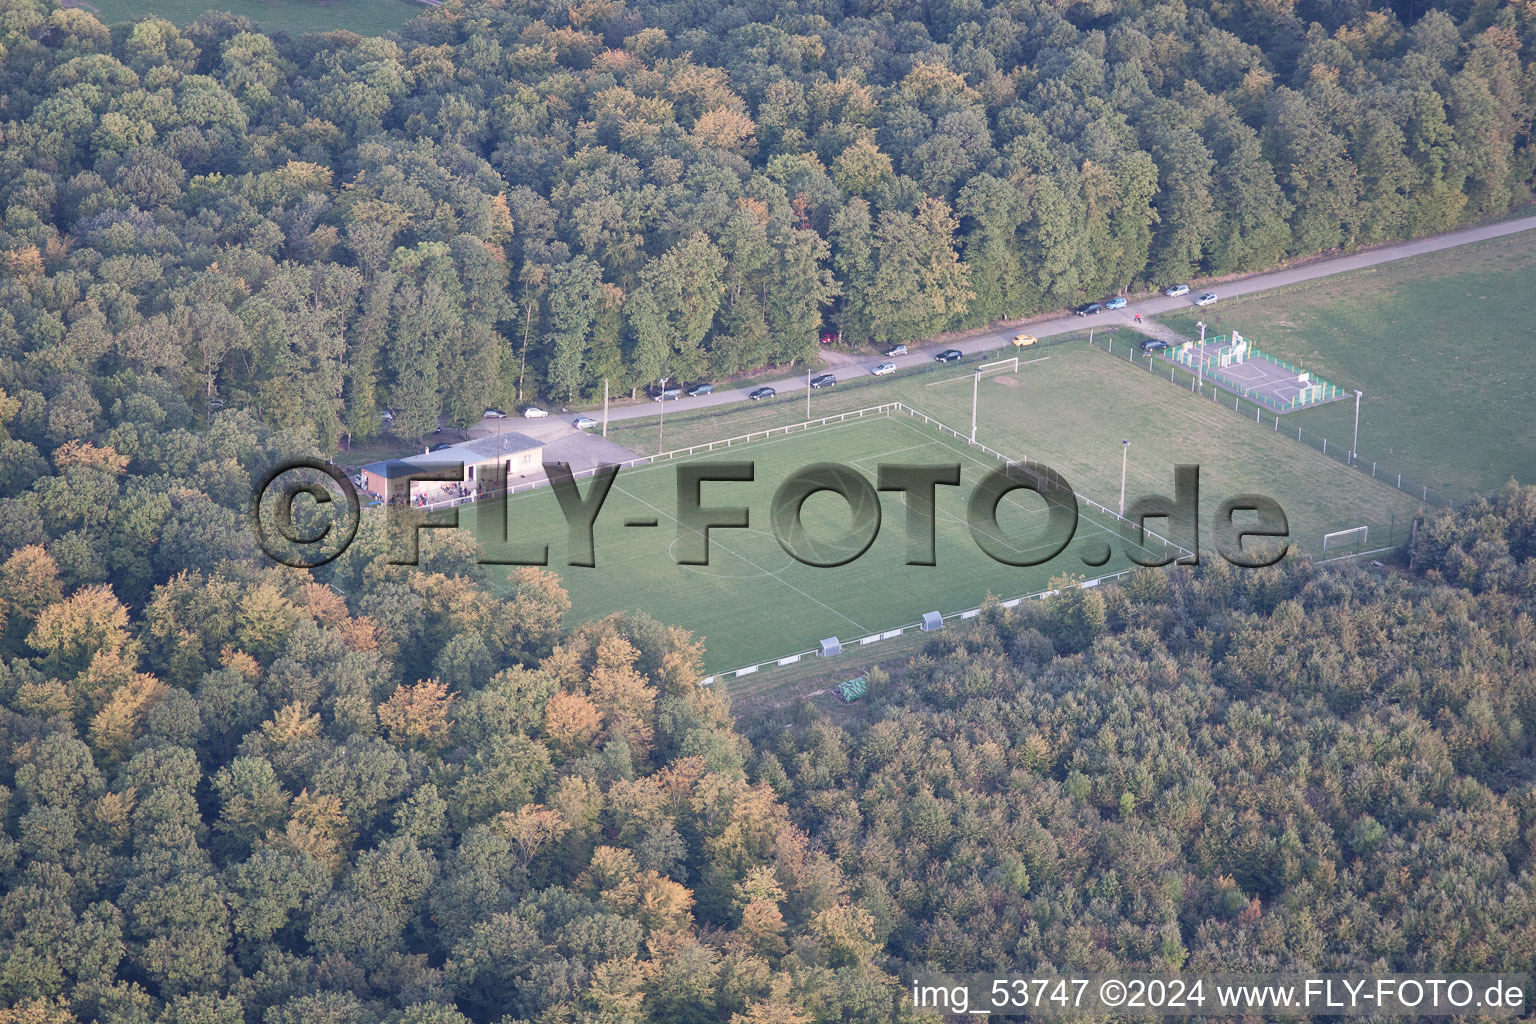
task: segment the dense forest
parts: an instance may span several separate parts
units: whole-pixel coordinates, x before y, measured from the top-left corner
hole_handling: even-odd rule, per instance
[[[805,359],[822,330],[840,330],[845,344],[904,341],[1144,286],[1267,267],[1286,259],[1428,233],[1500,214],[1531,200],[1536,7],[1488,0],[1374,10],[1362,0],[1020,0],[929,3],[453,2],[409,22],[394,39],[338,31],[295,39],[264,35],[244,18],[210,13],[182,31],[162,20],[107,28],[88,12],[29,0],[0,4],[0,387],[23,404],[17,435],[47,433],[52,419],[105,428],[94,408],[121,377],[161,379],[197,412],[240,407],[275,427],[312,429],[321,448],[377,434],[385,407],[402,438],[477,419],[484,408],[540,395],[563,402],[670,378],[695,379]]]
[[[1421,522],[1412,550],[1425,579],[1318,570],[1296,561],[1254,572],[1214,564],[1195,573],[1143,572],[1122,588],[1069,591],[1043,605],[990,609],[975,628],[936,639],[898,682],[878,676],[873,717],[844,723],[807,704],[789,721],[765,720],[750,727],[757,756],[751,768],[792,808],[792,819],[834,855],[893,965],[957,972],[1006,969],[1195,972],[1486,970],[1528,973],[1536,963],[1536,595],[1536,489],[1511,487],[1496,498]]]

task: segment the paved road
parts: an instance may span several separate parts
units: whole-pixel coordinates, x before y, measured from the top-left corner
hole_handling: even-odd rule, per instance
[[[1298,267],[1268,272],[1211,286],[1191,286],[1191,295],[1174,299],[1156,294],[1136,301],[1125,309],[1084,318],[1072,315],[1030,323],[973,337],[944,346],[932,345],[921,349],[913,344],[908,355],[893,358],[899,369],[928,363],[942,346],[956,348],[967,354],[996,350],[1022,330],[1042,338],[1102,325],[1133,325],[1135,312],[1146,317],[1191,305],[1196,294],[1210,289],[1224,298],[1264,291],[1379,265],[1413,256],[1536,229],[1535,215],[1321,261]],[[682,411],[748,400],[746,394],[761,383],[744,388],[722,387],[709,396],[685,398],[668,406]],[[840,353],[833,371],[845,379],[865,372],[884,359]],[[657,414],[656,402],[610,408],[609,420],[628,420]],[[767,383],[781,395],[806,389],[806,376],[802,374]],[[575,414],[560,416],[568,422]],[[589,414],[601,419],[601,411]]]

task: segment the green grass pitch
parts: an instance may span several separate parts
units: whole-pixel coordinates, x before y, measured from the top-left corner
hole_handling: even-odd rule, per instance
[[[1084,506],[1074,540],[1059,556],[1037,567],[1014,567],[995,561],[979,549],[965,522],[966,503],[976,483],[1000,462],[911,417],[900,414],[862,418],[780,435],[686,461],[754,461],[756,469],[753,483],[704,483],[701,498],[706,506],[746,506],[750,511],[750,528],[711,530],[709,566],[676,565],[677,459],[620,470],[594,530],[596,566],[589,568],[567,566],[567,532],[553,493],[546,489],[513,496],[508,505],[513,537],[548,539],[550,567],[559,573],[573,600],[572,620],[590,620],[618,610],[644,609],[662,621],[688,628],[705,641],[709,672],[728,671],[813,648],[820,639],[837,635],[847,647],[860,638],[916,622],[929,610],[950,614],[974,607],[990,594],[1006,600],[1048,589],[1052,578],[1067,572],[1091,579],[1132,566],[1120,537],[1103,523],[1105,518]],[[880,463],[962,464],[961,485],[937,488],[936,567],[907,566],[905,497],[897,492],[881,493],[882,521],[875,543],[857,560],[835,569],[797,563],[772,536],[768,515],[774,490],[791,472],[815,462],[835,462],[856,468],[873,484]],[[998,513],[1003,536],[1013,542],[1037,534],[1045,513],[1041,499],[1021,490],[1005,497]],[[806,501],[803,520],[813,536],[830,540],[846,531],[851,521],[846,502],[825,492]],[[1097,569],[1086,565],[1080,555],[1109,546],[1110,561]],[[657,527],[625,527],[627,518],[656,518]],[[475,513],[466,509],[464,524],[474,524]],[[1150,540],[1159,556],[1164,546]]]

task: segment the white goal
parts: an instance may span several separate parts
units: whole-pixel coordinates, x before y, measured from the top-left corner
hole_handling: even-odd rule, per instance
[[[1349,544],[1352,540],[1359,547],[1363,547],[1368,540],[1368,526],[1360,526],[1354,528],[1327,533],[1323,537],[1323,551]]]

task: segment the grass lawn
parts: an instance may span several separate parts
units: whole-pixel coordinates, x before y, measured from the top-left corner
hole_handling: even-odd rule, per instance
[[[594,568],[567,567],[567,533],[553,494],[546,489],[513,496],[509,512],[520,536],[549,539],[550,566],[560,573],[573,601],[573,620],[593,619],[620,609],[644,609],[663,621],[688,628],[704,639],[710,672],[727,671],[813,648],[823,637],[838,636],[845,643],[915,622],[932,609],[948,614],[975,607],[990,593],[1006,600],[1043,590],[1062,572],[1092,578],[1132,566],[1118,537],[1085,508],[1072,544],[1057,557],[1039,566],[1015,567],[993,560],[978,547],[965,523],[966,503],[977,481],[999,462],[907,415],[867,417],[735,446],[729,451],[682,461],[754,461],[754,482],[704,484],[701,497],[706,506],[746,506],[751,527],[711,531],[708,566],[676,565],[680,529],[676,523],[678,459],[621,470],[596,524]],[[768,522],[773,492],[791,472],[822,460],[854,467],[872,482],[881,463],[962,464],[961,486],[937,488],[936,566],[907,566],[904,495],[881,493],[881,526],[872,546],[854,561],[832,569],[798,563],[779,546]],[[1044,518],[1043,502],[1026,491],[1004,497],[999,516],[1002,541],[1022,551]],[[852,521],[846,502],[825,492],[807,499],[803,515],[810,536],[827,541],[845,533]],[[1110,561],[1099,569],[1085,566],[1080,554],[1109,547]],[[655,528],[625,527],[625,520],[644,516],[658,521]],[[461,522],[472,527],[476,514],[470,511]]]
[[[1006,599],[1043,590],[1059,573],[1100,576],[1127,566],[1119,540],[1085,509],[1077,537],[1064,553],[1042,566],[1018,569],[994,561],[978,549],[964,524],[965,500],[992,458],[909,416],[900,414],[851,421],[739,444],[694,459],[756,461],[755,482],[705,484],[705,505],[742,505],[751,509],[751,529],[714,531],[709,567],[676,565],[676,460],[621,471],[597,524],[595,569],[566,567],[566,532],[552,493],[541,490],[512,498],[512,515],[523,535],[550,539],[550,560],[572,595],[574,620],[591,619],[619,609],[642,609],[704,637],[710,672],[726,671],[811,648],[824,636],[852,640],[914,622],[926,611],[956,612],[977,605],[990,593]],[[978,440],[1012,457],[1036,459],[1063,473],[1079,494],[1113,508],[1119,502],[1121,439],[1130,438],[1126,497],[1172,492],[1175,463],[1201,466],[1201,543],[1211,558],[1215,510],[1226,497],[1255,491],[1275,498],[1286,512],[1296,549],[1320,555],[1322,533],[1362,525],[1371,526],[1371,546],[1385,546],[1392,524],[1398,541],[1419,505],[1409,497],[1274,431],[1271,418],[1261,425],[1086,344],[1047,346],[1028,355],[1019,372],[990,375],[980,383]],[[767,526],[772,492],[790,471],[821,460],[853,465],[872,481],[880,462],[963,463],[962,486],[938,489],[937,567],[905,566],[905,511],[901,494],[882,494],[883,525],[871,549],[851,564],[830,570],[797,564],[780,548]],[[972,388],[964,367],[946,366],[872,381],[870,386],[817,392],[811,401],[818,416],[899,400],[957,429],[969,426]],[[769,402],[667,417],[667,449],[804,421],[804,395]],[[849,525],[847,506],[828,494],[807,501],[806,521],[835,536]],[[1038,498],[1007,500],[1002,521],[1006,537],[1020,537],[1039,508]],[[638,450],[654,449],[655,421],[625,424],[610,436]],[[1080,555],[1109,539],[1114,558],[1101,569],[1087,567]],[[658,528],[625,528],[625,518],[656,517]],[[869,654],[887,656],[879,644]]]
[[[293,35],[344,29],[366,36],[383,34],[395,30],[424,9],[419,5],[398,0],[215,0],[92,0],[100,10],[99,20],[107,24],[136,21],[153,16],[163,18],[179,26],[186,26],[208,11],[228,11],[249,17],[267,32],[285,31]]]
[[[1536,482],[1536,420],[1527,414],[1536,376],[1530,345],[1536,310],[1536,232],[1527,232],[1262,294],[1223,300],[1202,315],[1218,334],[1236,329],[1262,350],[1302,367],[1344,388],[1362,390],[1359,450],[1362,463],[1377,462],[1381,473],[1402,474],[1442,491],[1453,501],[1497,489],[1511,477]],[[1348,449],[1353,428],[1354,402],[1343,401],[1285,416],[1282,425],[1328,438],[1330,449]],[[1160,315],[1159,321],[1192,336],[1197,313]]]

